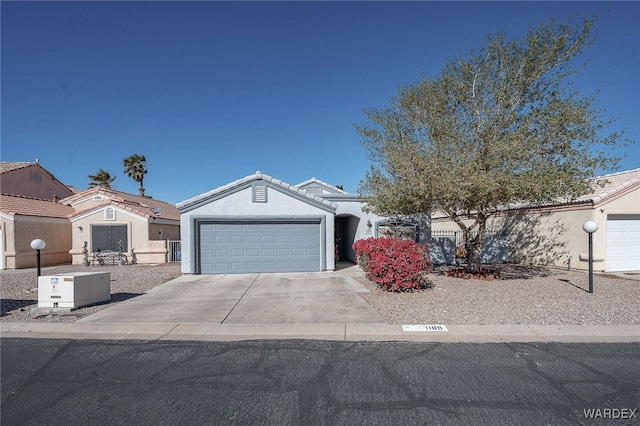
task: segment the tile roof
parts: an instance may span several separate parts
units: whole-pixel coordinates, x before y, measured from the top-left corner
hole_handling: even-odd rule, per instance
[[[509,206],[506,210],[517,210],[533,208],[546,208],[590,204],[596,205],[605,202],[622,194],[629,190],[640,188],[640,168],[626,171],[605,175],[595,177],[591,180],[593,192],[581,196],[573,200],[565,199],[560,199],[553,202],[540,204],[522,203],[515,203]],[[432,218],[439,218],[446,217],[445,213],[437,211],[432,214]]]
[[[4,173],[26,167],[37,163],[31,162],[0,162],[0,173]]]
[[[41,217],[60,218],[66,218],[75,211],[73,208],[53,201],[13,195],[2,194],[0,197],[0,212],[13,216],[15,215]]]
[[[578,198],[577,201],[591,201],[595,204],[600,203],[625,191],[630,188],[638,186],[640,187],[640,168],[597,177],[593,178],[594,188],[593,193],[584,195]]]
[[[314,202],[315,202],[335,210],[338,205],[330,201],[326,200],[318,195],[312,194],[304,190],[258,171],[256,173],[237,180],[207,192],[183,201],[177,204],[178,209],[183,209],[188,207],[197,203],[224,193],[240,186],[243,184],[256,180],[262,180],[283,188],[288,191],[293,192]]]
[[[311,178],[294,186],[299,187],[303,187],[303,186],[315,183],[316,184],[327,187],[327,188],[342,194],[342,193],[347,194],[347,192],[335,186],[317,179],[314,177]]]
[[[154,217],[162,219],[179,220],[180,216],[177,209],[174,205],[147,197],[143,197],[111,189],[106,189],[102,187],[95,187],[77,193],[60,201],[62,203],[69,205],[78,200],[94,195],[101,195],[106,198],[101,205],[112,205],[134,213],[143,217]],[[90,208],[82,210],[77,210],[73,216],[95,209],[95,206]],[[161,208],[160,214],[155,215],[151,209],[158,209]]]

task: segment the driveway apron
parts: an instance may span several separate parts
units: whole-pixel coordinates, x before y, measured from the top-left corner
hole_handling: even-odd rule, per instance
[[[382,323],[386,322],[356,293],[368,290],[347,274],[338,272],[233,274],[225,275],[185,275],[157,287],[140,296],[128,300],[83,319],[78,322],[115,322],[193,324],[308,324],[331,323]]]

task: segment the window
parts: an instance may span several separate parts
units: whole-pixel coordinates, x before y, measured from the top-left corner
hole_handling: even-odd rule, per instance
[[[41,177],[41,173],[37,171],[31,171],[30,177],[33,182],[35,182],[40,183],[42,179]]]
[[[127,225],[93,225],[91,229],[91,239],[92,243],[91,248],[92,252],[97,252],[112,251],[116,252],[120,250],[120,245],[122,245],[122,251],[124,252],[128,251]]]
[[[266,185],[255,185],[251,188],[253,188],[253,202],[259,202],[266,203],[267,201],[267,189]]]
[[[107,207],[104,211],[104,220],[115,220],[115,211],[113,208],[109,207]]]

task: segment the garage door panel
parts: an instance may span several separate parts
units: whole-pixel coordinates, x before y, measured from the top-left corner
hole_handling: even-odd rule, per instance
[[[200,273],[280,272],[293,271],[321,271],[320,260],[320,223],[226,223],[224,224],[200,224]]]
[[[611,217],[607,220],[606,241],[606,262],[608,271],[636,271],[640,270],[640,216],[627,216]]]

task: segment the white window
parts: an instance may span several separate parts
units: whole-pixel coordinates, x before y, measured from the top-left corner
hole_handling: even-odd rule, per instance
[[[104,211],[104,220],[115,220],[115,209],[114,209],[111,207],[107,207]]]

